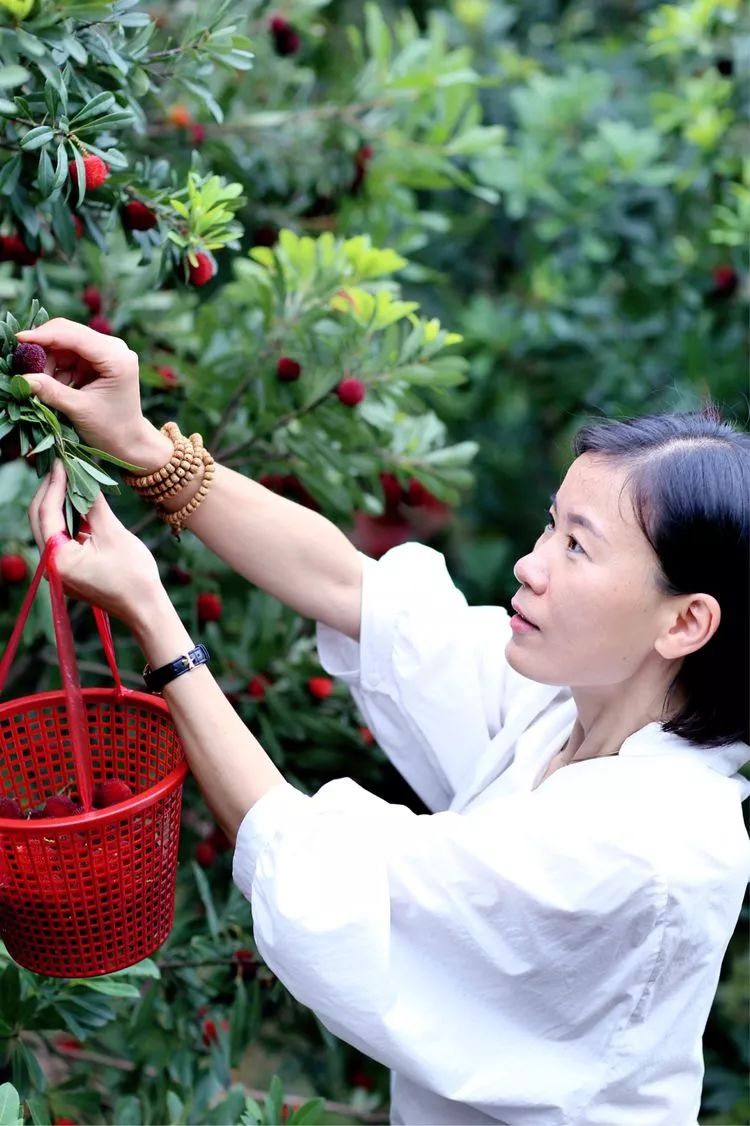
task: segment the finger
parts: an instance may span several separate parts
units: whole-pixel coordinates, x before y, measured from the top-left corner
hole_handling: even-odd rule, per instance
[[[72,351],[95,365],[105,368],[111,363],[113,354],[127,347],[119,338],[107,336],[79,323],[63,318],[55,318],[31,330],[26,330],[16,334],[17,338],[25,342],[36,343],[48,349]]]
[[[43,545],[55,534],[66,531],[64,509],[64,505],[67,480],[64,464],[58,459],[54,463],[46,492],[43,497],[39,509],[39,527]]]
[[[42,480],[35,493],[29,508],[28,515],[30,524],[35,541],[40,552],[42,552],[44,547],[44,542],[42,536],[39,519],[39,510],[47,490],[50,479],[50,474],[47,474]]]

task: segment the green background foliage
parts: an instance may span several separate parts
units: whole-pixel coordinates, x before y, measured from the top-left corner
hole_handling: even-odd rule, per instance
[[[279,10],[254,1],[149,5],[133,0],[0,0],[0,235],[20,235],[33,261],[0,263],[0,302],[22,322],[37,299],[50,315],[89,321],[85,287],[100,290],[103,315],[140,355],[145,413],[158,424],[175,417],[184,433],[197,429],[216,458],[328,516],[373,554],[408,537],[438,546],[469,601],[507,604],[517,587],[511,569],[541,531],[548,498],[570,463],[570,438],[585,419],[698,407],[710,396],[737,425],[747,426],[748,245],[750,238],[750,20],[740,1],[690,0],[669,6],[643,0],[452,0],[445,4],[289,0]],[[0,1088],[0,1120],[142,1123],[275,1122],[316,1093],[327,1101],[298,1108],[288,1120],[338,1122],[387,1117],[388,1074],[325,1031],[255,957],[249,907],[230,882],[231,861],[192,782],[186,789],[174,931],[153,959],[107,979],[74,982],[40,978],[0,957],[0,1050],[8,1086]],[[109,488],[118,514],[155,550],[168,588],[190,631],[209,645],[221,687],[289,780],[308,792],[344,773],[390,800],[420,805],[368,736],[340,684],[325,701],[311,697],[308,679],[319,674],[311,626],[242,581],[187,533],[178,545],[130,493]],[[705,1039],[706,1073],[701,1123],[748,1122],[748,906],[731,941]],[[24,516],[38,477],[10,433],[0,446],[0,547],[36,566],[37,554]],[[35,603],[5,696],[56,687],[58,672],[49,608],[42,596]],[[88,610],[72,608],[82,677],[93,685],[108,681]],[[117,650],[125,682],[139,688],[142,657],[121,630]],[[81,160],[87,151],[106,160],[111,173],[99,189],[85,191]],[[2,628],[8,636],[26,585],[0,585]],[[149,231],[128,228],[123,207],[135,199],[147,204],[158,221]],[[281,13],[299,36],[296,50],[280,54],[268,22]],[[335,387],[346,376],[362,380],[368,394],[353,410],[339,401]],[[208,253],[217,273],[200,289],[189,282],[190,255]],[[199,624],[197,594],[220,595],[222,618]],[[288,384],[275,375],[281,356],[298,361],[303,376]],[[210,871],[195,861],[200,842],[209,844]],[[403,490],[384,492],[384,473]]]

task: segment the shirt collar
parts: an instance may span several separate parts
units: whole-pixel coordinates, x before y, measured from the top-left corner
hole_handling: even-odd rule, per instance
[[[728,745],[718,747],[696,746],[674,733],[664,731],[659,722],[652,722],[630,735],[622,744],[619,755],[643,756],[672,754],[689,758],[728,777],[736,776],[743,798],[750,794],[750,781],[736,773],[750,761],[750,746],[742,741],[736,741]]]

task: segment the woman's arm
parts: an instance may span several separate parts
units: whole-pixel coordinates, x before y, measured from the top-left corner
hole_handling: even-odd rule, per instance
[[[354,639],[359,638],[361,593],[361,563],[357,550],[336,526],[319,514],[280,496],[238,473],[219,465],[207,497],[185,525],[234,570],[303,616],[324,623]],[[66,414],[86,442],[141,467],[146,474],[164,465],[173,454],[172,442],[141,414],[137,355],[120,339],[110,337],[66,319],[56,318],[37,328],[17,335],[25,342],[36,343],[48,350],[46,373],[30,378],[41,401]],[[176,512],[197,491],[201,481],[196,480],[165,504],[166,509]]]
[[[228,702],[208,668],[202,664],[165,685],[163,691],[193,774],[214,817],[232,843],[246,813],[268,789],[286,780]],[[187,653],[195,646],[165,591],[160,589],[133,612],[129,625],[151,667],[155,669]]]

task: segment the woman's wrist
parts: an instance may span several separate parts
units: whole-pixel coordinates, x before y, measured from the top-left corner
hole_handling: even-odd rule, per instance
[[[165,590],[162,588],[150,597],[142,600],[129,619],[127,623],[151,668],[157,668],[188,652],[195,644]]]

